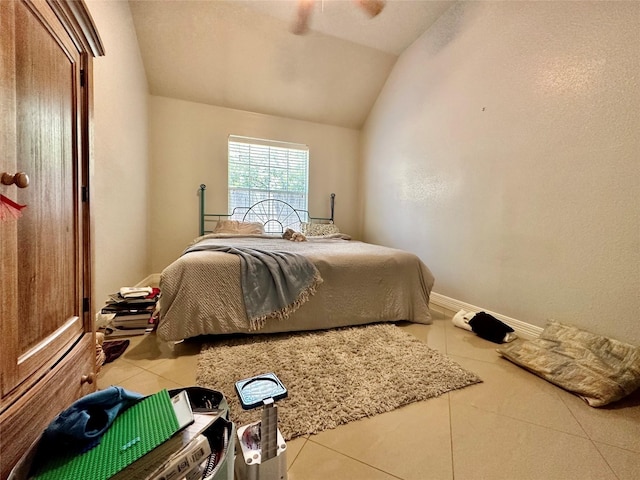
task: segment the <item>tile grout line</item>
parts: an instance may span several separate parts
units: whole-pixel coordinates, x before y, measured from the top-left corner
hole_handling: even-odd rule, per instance
[[[565,400],[562,395],[558,394],[558,396],[563,404],[567,409],[583,431],[600,456],[616,479],[620,480],[620,478],[615,471],[595,441],[583,425]]]
[[[454,444],[453,433],[452,422],[451,395],[447,391],[448,401],[449,423],[450,444],[451,452],[451,462],[452,476],[452,480],[455,480],[455,463]]]
[[[300,455],[307,444],[307,443],[309,439],[307,438],[306,437],[302,446],[291,462],[290,466],[287,468],[287,472],[291,469]]]
[[[317,442],[313,441],[310,436],[305,444],[305,447],[308,442],[311,442],[323,448],[325,448],[333,452],[350,459],[368,467],[383,473],[399,480],[404,480],[403,478],[379,468],[369,464],[363,461],[356,458],[350,456],[344,453],[322,444]]]
[[[616,479],[621,480],[619,476],[617,475],[615,471],[602,452],[598,446],[593,440],[589,439],[599,455],[608,467]]]
[[[583,431],[589,440],[593,443],[594,441],[592,437],[587,430],[583,425],[579,418],[575,415],[573,411],[563,397],[563,396],[558,393],[557,397],[558,396],[565,407],[569,412]]]
[[[494,415],[501,417],[507,418],[515,421],[520,422],[536,427],[543,429],[549,430],[553,432],[564,434],[575,438],[588,441],[592,443],[594,442],[588,435],[585,437],[561,430],[544,425],[537,424],[531,421],[500,413],[489,410],[479,407],[476,405],[468,404],[461,402],[460,403],[464,406],[471,408]]]
[[[125,381],[131,378],[140,373],[140,372],[136,373],[132,373],[132,374],[125,377],[126,378],[119,379],[117,383],[120,383]],[[97,382],[100,383],[103,379],[101,378],[101,373],[103,374],[102,375],[107,375],[106,373],[102,373],[104,370],[103,371],[101,367],[101,371],[98,372],[97,377]],[[142,368],[137,366],[130,362],[126,362],[130,364],[129,365],[142,369]],[[108,387],[102,387],[99,389],[103,389]]]
[[[452,397],[448,391],[447,393],[448,400],[449,428],[450,443],[451,457],[451,474],[452,480],[455,480],[455,465],[454,442],[453,434],[452,417],[452,409],[451,407]],[[448,357],[450,355],[448,351],[448,336],[447,329],[445,326],[444,330],[445,344],[445,353]]]

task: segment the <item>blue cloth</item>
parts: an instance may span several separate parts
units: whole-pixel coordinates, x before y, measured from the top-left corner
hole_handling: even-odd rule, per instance
[[[54,449],[65,448],[86,451],[98,445],[102,436],[107,430],[120,412],[135,403],[144,396],[138,393],[132,392],[117,386],[113,386],[87,395],[74,402],[71,406],[56,417],[44,431],[42,440],[49,447]]]

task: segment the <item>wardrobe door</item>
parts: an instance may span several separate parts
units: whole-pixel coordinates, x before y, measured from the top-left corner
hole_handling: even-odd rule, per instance
[[[81,162],[80,100],[83,96],[80,83],[81,57],[62,25],[44,1],[12,2],[0,2],[0,20],[2,28],[2,121],[3,131],[0,162],[0,169],[8,173],[25,172],[30,180],[28,187],[2,186],[2,193],[20,204],[27,205],[19,219],[2,222],[0,238],[2,269],[1,317],[2,327],[2,395],[6,396],[19,385],[35,381],[39,371],[50,368],[52,361],[62,356],[84,334],[83,307],[83,235],[80,175],[83,170]]]
[[[0,176],[5,172],[15,173],[16,164],[15,84],[15,64],[14,11],[15,5],[11,2],[0,2],[0,62]],[[5,210],[4,215],[0,215],[0,326],[2,334],[0,338],[0,367],[15,356],[15,331],[17,311],[17,222],[1,219],[9,214]],[[5,395],[14,379],[6,387],[4,367],[0,376],[0,394]],[[15,192],[12,188],[0,184],[0,194],[12,197]]]

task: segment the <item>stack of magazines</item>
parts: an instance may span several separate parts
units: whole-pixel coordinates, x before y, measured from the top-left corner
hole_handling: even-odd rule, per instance
[[[112,318],[105,330],[106,337],[128,336],[145,334],[154,330],[157,324],[156,307],[160,292],[159,288],[147,287],[122,287],[118,292],[110,295],[108,301],[101,311],[103,315],[112,315]]]

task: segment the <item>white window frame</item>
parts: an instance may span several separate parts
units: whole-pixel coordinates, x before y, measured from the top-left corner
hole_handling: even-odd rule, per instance
[[[298,210],[308,211],[308,200],[309,146],[301,144],[233,135],[228,136],[228,210],[230,215],[236,207],[244,208],[249,207],[262,200],[271,199],[282,200]]]

